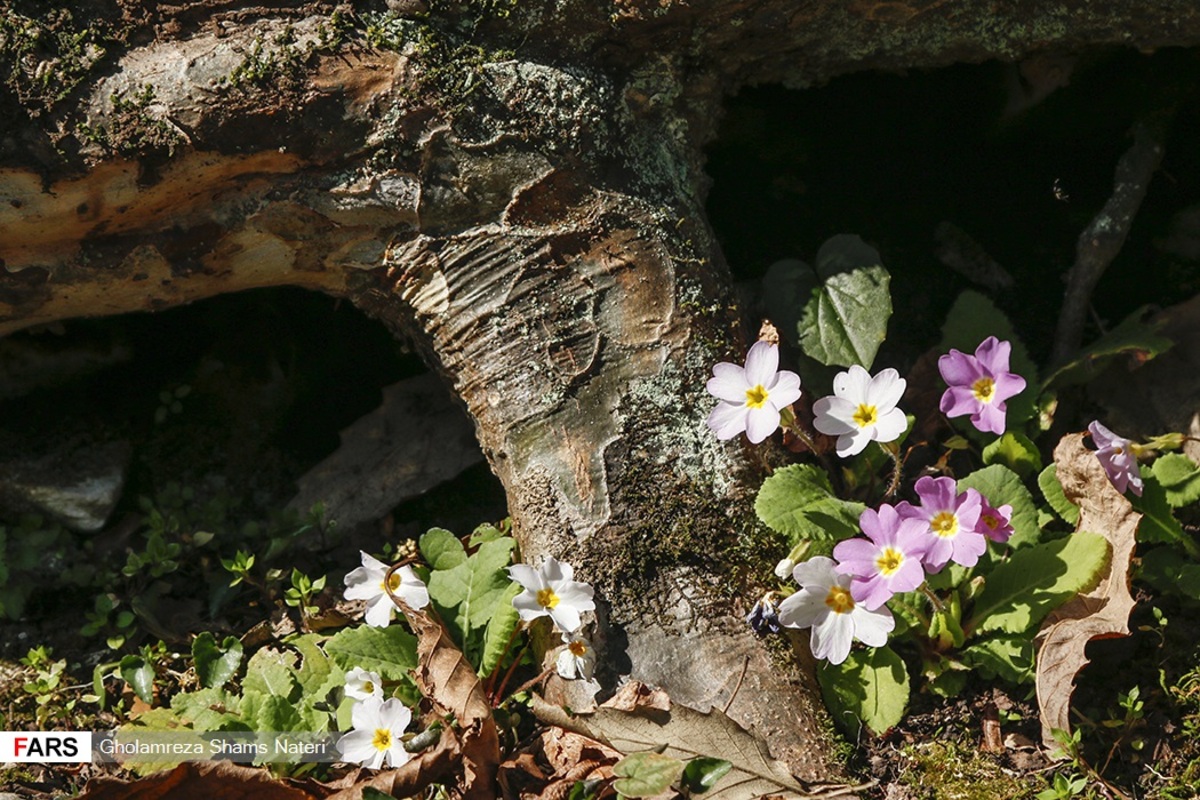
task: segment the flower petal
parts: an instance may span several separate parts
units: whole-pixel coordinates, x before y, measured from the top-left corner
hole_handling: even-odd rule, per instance
[[[830,436],[838,436],[860,430],[857,424],[852,421],[852,417],[857,409],[856,405],[841,397],[827,396],[816,401],[813,406],[813,411],[815,416],[814,425],[818,431]]]
[[[831,664],[840,664],[847,658],[854,636],[855,627],[850,614],[830,613],[822,623],[813,626],[810,641],[810,645],[815,658],[829,660]]]
[[[380,593],[368,602],[364,620],[369,626],[383,628],[388,627],[391,621],[395,605],[386,594]]]
[[[836,375],[833,382],[834,391],[836,396],[850,401],[855,407],[866,400],[871,378],[867,370],[858,365],[852,365],[847,371],[841,372]]]
[[[713,367],[714,377],[708,380],[706,388],[709,393],[721,400],[743,405],[746,401],[746,392],[753,387],[747,383],[743,369],[736,365],[722,362]]]
[[[1009,366],[1012,347],[1010,341],[1002,341],[993,335],[982,341],[975,351],[975,355],[982,367],[994,376],[1009,372]]]
[[[781,371],[778,375],[774,386],[769,387],[769,403],[780,409],[789,406],[798,400],[802,394],[801,387],[801,379],[796,373],[788,371]]]
[[[881,414],[895,408],[903,395],[906,388],[906,381],[900,377],[898,371],[892,368],[888,368],[883,370],[871,379],[866,396],[866,402],[871,405],[875,405]]]
[[[907,420],[903,411],[896,407],[881,415],[873,429],[874,433],[871,438],[881,442],[889,442],[894,441],[904,434],[907,428]]]
[[[531,566],[524,564],[514,564],[508,567],[509,577],[527,590],[535,592],[547,588],[546,584],[542,577],[540,572]]]
[[[735,405],[721,401],[711,412],[706,420],[706,424],[720,440],[730,440],[746,430],[749,409],[744,405]]]
[[[871,611],[863,610],[861,612],[857,609],[853,612],[855,633],[856,638],[869,646],[880,647],[887,643],[888,636],[895,627],[895,619],[886,608]]]
[[[944,381],[950,386],[969,386],[982,376],[978,361],[975,357],[962,353],[955,349],[951,349],[949,353],[938,357],[938,369]]]
[[[746,430],[747,438],[751,443],[758,444],[770,436],[778,429],[780,422],[780,413],[768,404],[761,407],[748,409],[746,416]]]
[[[773,382],[778,368],[779,358],[779,346],[762,341],[758,341],[751,347],[746,359],[745,378],[750,387],[758,385],[767,386]]]

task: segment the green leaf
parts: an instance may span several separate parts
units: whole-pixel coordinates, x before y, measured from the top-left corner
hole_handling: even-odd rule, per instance
[[[849,366],[857,364],[870,368],[880,345],[885,339],[892,308],[889,289],[890,275],[882,265],[878,252],[854,235],[838,235],[827,240],[817,253],[815,271],[802,264],[791,266],[794,295],[787,301],[804,306],[795,328],[799,344],[806,355],[825,365]]]
[[[468,543],[470,547],[474,548],[486,542],[495,540],[504,536],[506,532],[501,528],[489,523],[482,523],[475,528],[468,538]]]
[[[1155,460],[1151,472],[1165,491],[1167,502],[1175,509],[1200,501],[1200,468],[1188,456],[1178,453],[1167,453]]]
[[[939,348],[943,353],[952,348],[972,355],[983,340],[992,335],[1012,343],[1010,369],[1026,379],[1026,389],[1006,402],[1008,427],[1011,429],[1035,416],[1036,412],[1035,400],[1038,383],[1038,371],[1024,344],[1017,336],[1008,318],[987,297],[976,291],[968,290],[960,295],[950,309],[943,327],[943,338]]]
[[[348,670],[358,667],[379,673],[384,680],[399,680],[417,665],[416,638],[397,624],[382,629],[364,625],[354,628],[346,628],[336,634],[325,643],[325,651],[340,668]]]
[[[1037,518],[1037,510],[1031,495],[1015,472],[1002,465],[995,464],[973,472],[957,482],[957,487],[960,492],[972,487],[980,492],[994,509],[1006,504],[1012,506],[1011,523],[1014,531],[1008,543],[1010,547],[1017,548],[1037,541],[1040,534]]]
[[[999,464],[1009,467],[1023,479],[1031,477],[1042,470],[1041,456],[1035,444],[1027,436],[1018,432],[1010,431],[984,447],[982,454],[985,465]]]
[[[289,731],[301,729],[302,725],[302,719],[299,711],[294,704],[285,697],[271,695],[265,697],[257,710],[255,718],[256,730],[261,731]]]
[[[177,694],[171,699],[171,708],[181,720],[191,724],[192,728],[199,731],[253,730],[254,720],[247,722],[239,716],[240,697],[220,688],[206,688],[193,692],[185,692]]]
[[[467,557],[465,550],[460,540],[449,531],[441,528],[432,528],[420,537],[418,545],[421,553],[426,562],[435,570],[450,569],[464,562]]]
[[[764,481],[755,502],[756,514],[768,527],[789,537],[793,544],[801,540],[836,541],[855,536],[859,531],[858,520],[865,506],[837,498],[834,494],[827,475],[822,469],[813,465],[799,464],[781,468]]]
[[[692,793],[698,794],[706,792],[714,787],[719,780],[730,772],[733,764],[725,759],[706,757],[692,759],[685,764],[683,775],[683,782]]]
[[[1080,512],[1078,507],[1066,498],[1061,484],[1057,477],[1056,465],[1051,463],[1038,475],[1038,484],[1047,503],[1059,517],[1073,526],[1078,524]]]
[[[1087,383],[1097,376],[1114,357],[1127,354],[1139,364],[1151,360],[1172,347],[1173,342],[1170,338],[1160,335],[1161,323],[1149,323],[1144,321],[1150,307],[1144,306],[1124,319],[1121,323],[1095,341],[1085,347],[1069,362],[1059,368],[1045,379],[1045,387],[1054,384],[1061,386]]]
[[[122,678],[133,690],[138,697],[147,703],[153,703],[153,690],[155,674],[153,667],[145,658],[139,655],[131,654],[123,657],[119,664],[119,671]]]
[[[443,616],[464,638],[470,630],[486,625],[495,613],[497,605],[505,597],[511,583],[506,568],[510,563],[514,540],[509,536],[482,544],[477,552],[452,569],[435,571],[430,577],[428,588],[429,594]]]
[[[983,589],[976,601],[973,617],[964,627],[968,636],[993,631],[1020,634],[1040,622],[1051,610],[1079,592],[1091,587],[1106,565],[1109,557],[1109,544],[1102,535],[1080,531],[1064,538],[1015,550],[1007,561],[1000,564],[988,575]]]
[[[514,632],[519,624],[519,614],[511,601],[522,591],[522,587],[514,581],[505,591],[494,607],[492,618],[488,621],[484,636],[478,674],[484,676],[491,674],[500,664]]]
[[[302,659],[300,667],[295,674],[305,694],[312,695],[325,683],[333,672],[340,672],[321,648],[319,643],[325,639],[323,635],[310,633],[290,637],[284,641],[299,652]]]
[[[1140,497],[1127,492],[1126,496],[1136,511],[1143,515],[1138,525],[1136,537],[1139,543],[1153,543],[1164,542],[1187,546],[1193,543],[1184,541],[1185,534],[1180,523],[1175,517],[1165,489],[1154,477],[1150,469],[1144,465],[1141,469],[1143,480],[1143,492]]]
[[[829,664],[817,670],[826,703],[834,717],[835,722],[852,737],[856,737],[863,726],[875,734],[881,734],[901,721],[909,698],[909,677],[903,662],[891,648],[885,647],[852,650],[844,662],[837,665]]]
[[[972,643],[962,650],[960,654],[964,663],[979,671],[983,678],[990,680],[997,677],[1015,684],[1021,684],[1031,682],[1034,676],[1034,651],[1032,639],[1027,635],[1001,635],[987,637]]]
[[[214,688],[222,686],[235,675],[243,657],[243,648],[241,643],[236,637],[228,636],[219,648],[211,632],[202,632],[192,641],[192,654],[197,675],[202,686],[206,688]]]
[[[1140,577],[1160,592],[1177,594],[1200,601],[1200,565],[1182,558],[1173,547],[1157,547],[1150,550],[1141,558]]]
[[[259,692],[265,695],[273,695],[282,697],[292,702],[298,699],[301,691],[294,667],[296,658],[294,653],[285,653],[273,648],[262,648],[255,653],[248,662],[245,678],[242,683],[244,690]]]
[[[613,774],[619,778],[612,786],[622,795],[635,798],[650,797],[664,793],[679,779],[685,767],[681,761],[652,751],[634,753],[623,758],[612,767]]]

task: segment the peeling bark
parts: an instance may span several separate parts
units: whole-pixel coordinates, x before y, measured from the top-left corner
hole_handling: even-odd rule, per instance
[[[1160,3],[1152,13],[1133,1],[1069,3],[915,0],[905,2],[645,0],[435,4],[430,16],[390,17],[369,47],[364,3],[349,34],[337,27],[333,7],[317,3],[270,9],[227,1],[194,4],[177,20],[155,5],[97,3],[88,13],[106,18],[115,38],[72,73],[65,54],[0,48],[10,79],[0,94],[0,111],[15,120],[0,138],[0,334],[59,319],[162,308],[251,287],[294,284],[349,298],[418,346],[470,411],[484,452],[506,488],[517,534],[527,559],[549,552],[577,562],[605,600],[602,636],[618,670],[666,688],[675,700],[700,708],[727,705],[733,718],[760,731],[804,779],[834,775],[808,661],[772,657],[742,625],[735,552],[748,552],[749,496],[761,475],[738,444],[718,444],[704,428],[706,371],[745,342],[725,267],[704,216],[703,145],[713,137],[722,95],[750,82],[774,81],[805,87],[854,70],[921,67],[1114,44],[1146,48],[1200,42],[1200,10],[1189,0]],[[58,99],[30,77],[55,60],[74,84]]]

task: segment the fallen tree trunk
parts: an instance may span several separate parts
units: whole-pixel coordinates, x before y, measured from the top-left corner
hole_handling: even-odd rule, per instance
[[[1078,12],[1048,3],[832,2],[546,2],[390,3],[392,12],[315,3],[272,8],[215,0],[182,9],[135,3],[40,15],[14,6],[4,12],[0,61],[9,77],[0,104],[8,122],[0,142],[0,334],[67,318],[157,309],[252,287],[293,284],[348,298],[415,344],[451,385],[472,416],[484,454],[504,485],[526,559],[549,552],[577,563],[602,596],[603,641],[616,670],[665,687],[675,700],[703,709],[715,704],[763,734],[801,777],[818,780],[834,773],[809,666],[770,655],[741,622],[743,585],[781,554],[754,551],[749,500],[763,469],[739,444],[720,445],[702,425],[710,404],[702,389],[712,363],[737,356],[749,337],[704,212],[703,146],[713,137],[723,97],[746,83],[774,81],[805,87],[853,70],[932,66],[1112,44],[1152,48],[1200,41],[1200,11],[1190,2],[1163,3],[1149,16],[1134,2],[1093,3]]]

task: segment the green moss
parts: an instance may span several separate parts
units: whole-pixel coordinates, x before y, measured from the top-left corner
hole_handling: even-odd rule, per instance
[[[38,17],[28,17],[10,10],[0,11],[0,73],[7,88],[12,91],[23,105],[50,109],[68,97],[103,59],[115,40],[120,38],[126,33],[103,23],[82,24],[65,8],[53,9]]]
[[[1046,786],[1039,777],[1023,780],[1006,773],[995,760],[973,747],[965,747],[953,742],[943,741],[931,741],[907,746],[902,752],[902,756],[908,763],[902,774],[899,782],[909,788],[922,791],[917,796],[934,800],[994,800],[998,798],[1017,800],[1031,797]]]
[[[154,100],[154,88],[148,84],[131,96],[118,91],[111,96],[112,111],[108,127],[81,122],[76,127],[76,135],[80,140],[95,143],[111,151],[127,156],[155,152],[173,153],[175,148],[183,139],[182,134],[166,121],[154,115],[149,109]]]

